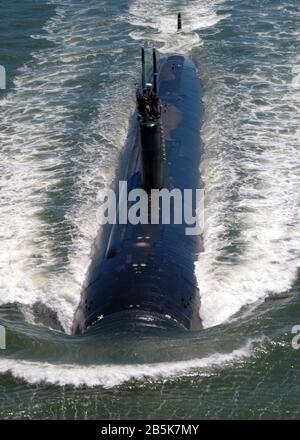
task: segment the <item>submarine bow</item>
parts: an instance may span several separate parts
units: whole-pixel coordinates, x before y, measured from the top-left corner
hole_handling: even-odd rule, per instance
[[[122,325],[165,328],[178,328],[186,330],[201,330],[201,320],[199,316],[200,297],[194,270],[194,263],[202,249],[202,243],[199,235],[186,235],[186,223],[177,224],[173,221],[169,224],[129,224],[118,224],[107,226],[95,242],[93,256],[74,321],[73,330],[75,334],[94,331],[112,326],[118,328]],[[200,182],[199,167],[201,150],[200,131],[202,116],[202,87],[195,67],[191,60],[181,55],[173,55],[160,61],[157,66],[155,49],[153,53],[153,71],[150,76],[152,83],[147,83],[145,75],[145,56],[142,48],[142,90],[137,92],[137,111],[134,117],[134,139],[127,147],[120,164],[119,180],[127,181],[127,191],[137,188],[143,188],[148,194],[153,189],[165,188],[171,191],[175,188],[181,190],[199,188]]]

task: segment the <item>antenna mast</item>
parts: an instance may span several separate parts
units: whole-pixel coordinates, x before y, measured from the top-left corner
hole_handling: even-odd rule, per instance
[[[178,13],[177,20],[177,29],[178,31],[182,29],[182,26],[181,13]]]
[[[143,46],[141,49],[141,54],[142,70],[142,90],[146,89],[145,88],[146,82],[146,78],[145,61],[145,52]]]
[[[153,50],[153,91],[156,95],[157,93],[157,68],[156,51],[154,47]]]

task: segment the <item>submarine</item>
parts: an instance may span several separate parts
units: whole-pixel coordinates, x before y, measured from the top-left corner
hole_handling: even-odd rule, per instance
[[[190,235],[186,233],[187,224],[185,220],[179,223],[173,217],[168,224],[164,223],[159,215],[158,221],[143,223],[117,222],[105,225],[94,243],[91,261],[83,287],[80,302],[74,317],[72,331],[74,335],[114,329],[156,328],[161,329],[175,329],[197,331],[202,328],[200,313],[200,294],[194,270],[194,264],[203,248],[201,234]],[[202,103],[202,86],[195,66],[190,59],[180,54],[176,54],[157,60],[156,50],[153,49],[153,67],[147,75],[145,65],[145,51],[142,47],[141,54],[142,71],[140,88],[136,93],[136,109],[132,121],[131,136],[121,157],[116,183],[116,191],[119,181],[126,182],[126,197],[133,189],[142,189],[149,195],[148,204],[150,209],[152,202],[151,191],[170,190],[194,190],[201,186],[199,167],[202,147],[200,133],[203,112]],[[178,13],[178,31],[181,31],[181,17]],[[193,199],[191,210],[196,214],[196,205]],[[130,207],[130,201],[126,209]]]

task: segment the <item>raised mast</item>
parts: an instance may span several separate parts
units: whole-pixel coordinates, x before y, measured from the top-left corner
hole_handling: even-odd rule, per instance
[[[141,49],[141,55],[142,71],[142,90],[146,89],[145,88],[146,82],[146,78],[145,61],[145,52],[143,46]]]
[[[153,50],[153,91],[156,95],[157,93],[157,68],[156,51],[154,47]]]

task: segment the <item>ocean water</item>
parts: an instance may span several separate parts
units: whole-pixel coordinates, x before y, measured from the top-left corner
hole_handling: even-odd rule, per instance
[[[300,324],[300,193],[300,5],[298,0],[154,0],[150,3],[144,0],[1,0],[0,5],[0,62],[7,70],[7,90],[0,90],[0,240],[0,320],[7,330],[7,349],[0,351],[0,418],[124,419],[269,418],[296,419],[300,417],[300,351],[292,348],[292,327]],[[204,250],[195,266],[202,302],[200,313],[205,329],[197,333],[155,332],[126,334],[104,334],[98,338],[70,336],[70,328],[89,261],[92,244],[97,233],[96,196],[99,189],[109,186],[113,181],[134,108],[134,88],[139,79],[139,48],[142,43],[149,49],[155,44],[161,56],[181,52],[195,61],[204,88],[204,123],[202,128],[203,154],[200,170],[205,186],[205,213]],[[176,13],[182,13],[183,33],[176,34]]]

